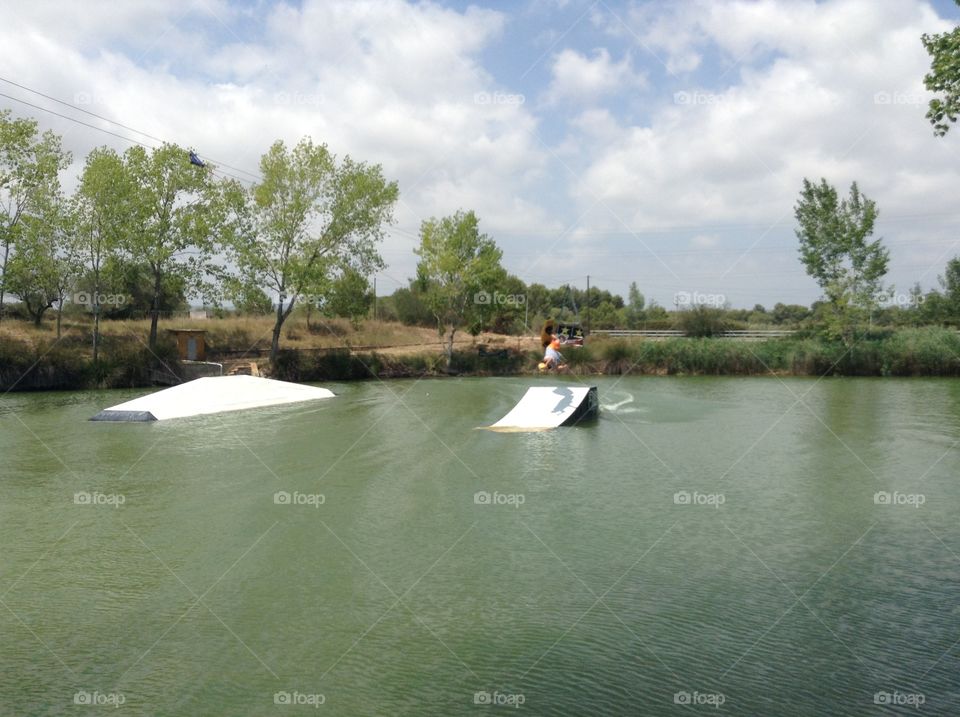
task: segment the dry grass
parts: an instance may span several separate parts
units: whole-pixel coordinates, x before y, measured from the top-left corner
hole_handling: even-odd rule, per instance
[[[281,347],[291,349],[335,348],[376,349],[384,353],[398,355],[421,352],[440,353],[444,345],[437,331],[431,328],[406,326],[401,323],[366,320],[355,329],[347,319],[329,319],[313,315],[308,325],[305,315],[296,313],[284,323],[281,335]],[[210,351],[230,350],[269,349],[274,321],[273,316],[199,319],[182,318],[160,319],[159,330],[162,336],[166,329],[202,329],[208,331],[206,341]],[[55,336],[55,317],[51,316],[38,328],[30,322],[7,318],[0,325],[0,336],[35,345],[51,341]],[[492,348],[510,347],[525,350],[539,348],[539,337],[514,337],[485,333],[475,338],[462,331],[455,335],[455,346],[461,350],[475,344],[485,343]],[[131,320],[105,320],[101,322],[101,332],[105,337],[134,338],[146,343],[150,326],[149,319]],[[92,332],[92,318],[64,317],[62,328],[64,337],[73,341],[86,341]]]

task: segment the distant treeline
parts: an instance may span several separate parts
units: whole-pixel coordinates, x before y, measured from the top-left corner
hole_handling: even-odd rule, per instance
[[[703,304],[678,306],[669,310],[653,301],[647,302],[635,283],[631,284],[627,299],[602,288],[591,288],[590,292],[566,284],[554,289],[537,283],[527,285],[512,275],[505,296],[522,297],[519,301],[490,303],[487,314],[471,328],[513,335],[526,334],[538,329],[547,318],[587,325],[591,329],[675,329],[684,331],[691,336],[709,336],[732,330],[775,326],[785,328],[813,331],[829,322],[832,307],[828,301],[817,301],[810,305],[776,303],[770,308],[757,304],[750,310]],[[877,306],[868,316],[864,327],[960,326],[960,261],[952,260],[942,290],[933,289],[924,294],[917,288],[906,294],[891,293],[887,305]],[[397,289],[391,296],[378,298],[376,312],[379,319],[397,321],[414,326],[436,326],[436,321],[415,282],[410,287]]]

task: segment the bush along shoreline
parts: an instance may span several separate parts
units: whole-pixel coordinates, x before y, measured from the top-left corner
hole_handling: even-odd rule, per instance
[[[847,344],[816,337],[792,337],[752,342],[710,338],[673,338],[665,340],[601,340],[564,351],[572,375],[719,375],[955,377],[960,376],[960,334],[950,329],[925,328],[877,332]],[[144,387],[153,385],[157,372],[176,374],[178,365],[172,344],[161,344],[154,355],[140,342],[117,339],[104,343],[99,362],[91,362],[88,346],[67,341],[32,344],[5,337],[0,340],[0,391],[59,390]],[[394,355],[338,349],[319,351],[281,349],[271,374],[272,378],[300,382],[340,381],[454,375],[469,376],[538,375],[539,352],[510,350],[484,355],[475,350],[454,352],[449,371],[442,356],[432,353]]]
[[[661,341],[636,341],[612,340],[565,352],[572,371],[579,374],[694,375],[753,375],[914,377],[927,376],[960,376],[960,334],[951,330],[929,327],[876,333],[845,344],[841,341],[814,337],[792,337],[752,342],[710,338],[678,338]]]

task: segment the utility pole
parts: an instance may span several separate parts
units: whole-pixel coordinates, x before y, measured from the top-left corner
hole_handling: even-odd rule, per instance
[[[586,282],[585,319],[584,334],[585,338],[589,331],[589,320],[590,298],[590,277],[591,276],[587,275]]]

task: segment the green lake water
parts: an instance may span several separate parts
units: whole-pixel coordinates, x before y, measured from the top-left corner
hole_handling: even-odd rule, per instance
[[[960,714],[960,382],[948,380],[604,377],[589,381],[599,388],[602,416],[589,424],[542,433],[502,434],[477,429],[502,417],[537,379],[463,379],[327,384],[338,396],[328,401],[148,424],[104,424],[85,420],[99,410],[142,394],[143,390],[15,394],[0,397],[0,715],[277,715],[655,715],[688,714],[793,715]]]

